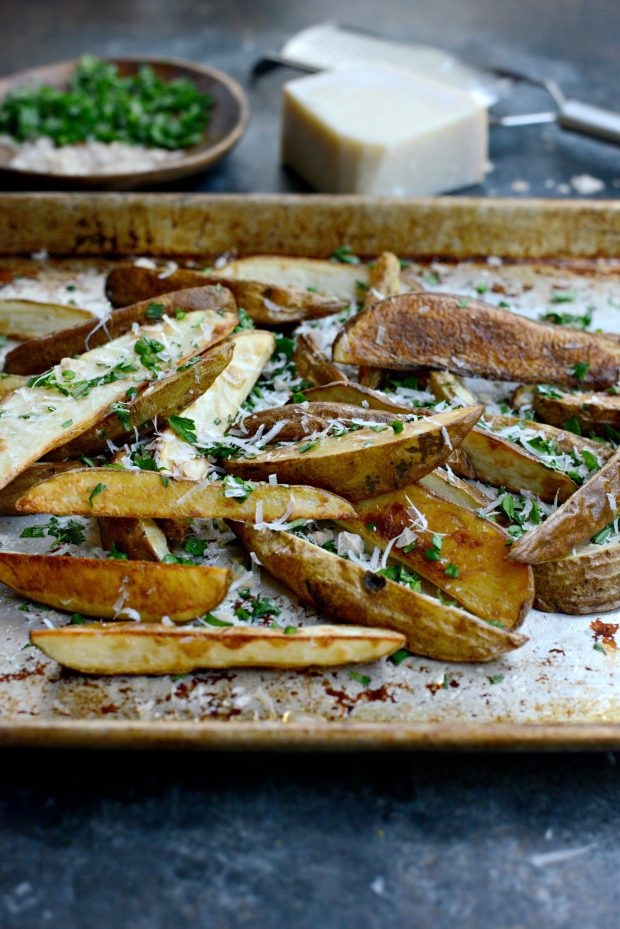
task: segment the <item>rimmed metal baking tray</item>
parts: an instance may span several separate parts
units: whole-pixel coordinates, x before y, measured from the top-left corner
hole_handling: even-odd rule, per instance
[[[434,682],[446,666],[418,660],[407,679],[393,677],[366,693],[343,688],[337,672],[203,672],[180,682],[145,678],[112,680],[75,675],[35,661],[0,676],[0,746],[187,748],[251,750],[512,749],[616,749],[620,747],[620,684],[615,678],[615,651],[594,654],[586,617],[538,616],[531,630],[532,648],[516,652],[505,689],[485,685],[486,668],[454,670],[455,687],[438,688]],[[0,269],[14,268],[42,249],[54,257],[89,263],[138,256],[202,258],[223,253],[268,253],[324,257],[346,242],[357,253],[370,256],[387,249],[425,261],[436,259],[478,272],[484,267],[522,268],[526,274],[587,281],[592,290],[612,296],[620,279],[620,205],[614,202],[460,199],[397,200],[323,196],[138,194],[51,194],[0,195]],[[0,610],[0,643],[22,633],[17,626],[5,622]]]

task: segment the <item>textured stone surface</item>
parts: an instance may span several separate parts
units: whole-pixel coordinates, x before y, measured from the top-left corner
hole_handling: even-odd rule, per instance
[[[612,756],[316,756],[100,755],[6,752],[0,755],[0,928],[5,929],[110,929],[149,929],[209,926],[218,929],[388,929],[404,927],[519,929],[529,927],[584,929],[616,925],[620,896],[615,875],[620,864],[618,769]],[[518,4],[487,0],[435,0],[433,5],[389,0],[378,9],[370,2],[274,0],[187,0],[29,1],[23,4],[2,0],[2,71],[74,56],[84,50],[102,54],[145,52],[183,56],[221,67],[243,80],[261,50],[277,47],[289,32],[328,17],[380,30],[388,36],[440,43],[480,61],[499,61],[557,78],[568,93],[602,105],[616,105],[618,8],[611,0],[523,0]],[[587,173],[606,181],[602,195],[615,196],[620,164],[616,147],[540,127],[493,132],[491,154],[495,169],[478,193],[552,196],[574,176]],[[249,92],[254,117],[244,141],[224,164],[183,188],[217,191],[300,190],[303,186],[279,167],[277,127],[281,83],[292,72],[278,71],[266,77]],[[548,108],[549,100],[539,91],[523,88],[510,104],[514,111]]]

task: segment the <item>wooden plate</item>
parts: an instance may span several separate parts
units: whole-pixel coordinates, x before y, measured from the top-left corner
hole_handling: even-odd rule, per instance
[[[129,58],[116,58],[102,59],[117,65],[122,76],[134,74],[142,64],[149,64],[158,75],[167,80],[179,77],[186,77],[192,80],[200,91],[211,94],[214,102],[209,123],[199,144],[179,151],[179,157],[144,171],[127,173],[74,175],[49,173],[10,167],[8,163],[13,154],[8,147],[0,145],[0,170],[5,176],[10,175],[16,182],[38,186],[47,186],[109,190],[133,189],[167,182],[201,172],[221,159],[237,144],[245,130],[249,116],[249,106],[243,90],[235,80],[221,71],[179,59],[137,56]],[[14,87],[32,84],[43,84],[59,87],[66,86],[77,65],[77,59],[15,73],[0,80],[0,100]]]

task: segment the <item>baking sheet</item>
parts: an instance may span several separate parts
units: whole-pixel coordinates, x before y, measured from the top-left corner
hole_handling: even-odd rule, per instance
[[[522,630],[531,638],[527,645],[499,661],[487,665],[463,666],[410,658],[397,667],[387,661],[355,668],[369,683],[350,678],[350,668],[301,672],[247,671],[201,672],[179,678],[92,678],[64,671],[27,644],[28,630],[41,624],[43,611],[34,606],[25,611],[21,599],[0,588],[0,740],[8,744],[151,745],[221,747],[517,747],[620,746],[620,688],[617,682],[615,641],[607,641],[604,652],[595,647],[594,616],[568,617],[531,611]],[[452,257],[483,254],[482,260],[429,261],[429,245],[413,235],[409,248],[402,248],[399,215],[409,224],[417,209],[428,212],[429,203],[393,206],[393,240],[387,235],[373,250],[363,245],[377,242],[367,202],[349,203],[349,229],[361,236],[363,212],[370,233],[366,243],[359,238],[356,247],[367,255],[397,243],[400,254],[414,257],[413,272],[424,275],[426,287],[472,294],[484,289],[485,299],[509,301],[514,308],[536,318],[549,307],[554,290],[575,292],[571,310],[594,306],[594,326],[618,331],[620,312],[619,266],[607,246],[601,261],[592,255],[589,239],[584,245],[584,257],[571,265],[540,259],[540,229],[531,233],[535,261],[528,255],[528,238],[521,242],[521,254],[502,261],[493,238],[484,243],[486,201],[481,202],[479,227],[471,229],[472,201],[466,202],[469,227],[452,246]],[[105,307],[101,286],[107,261],[50,261],[41,252],[34,258],[0,261],[0,295],[71,300],[77,292],[95,311]],[[238,200],[221,201],[220,219],[214,241],[205,233],[200,246],[180,230],[176,246],[167,252],[210,256],[233,249],[241,239],[245,251],[262,252],[259,222],[254,243],[238,221]],[[293,602],[292,597],[267,576],[251,580],[282,609],[278,622],[317,622],[318,617]],[[161,198],[139,197],[133,248],[120,248],[128,254],[158,254],[149,222],[149,205],[161,212]],[[295,201],[268,198],[264,218],[280,209],[290,231],[295,221]],[[0,520],[0,541],[4,547],[14,546],[17,531],[35,519]],[[29,199],[35,234],[40,216],[54,217],[54,196]],[[300,203],[299,226],[288,252],[301,253],[307,202]],[[113,235],[106,227],[91,243],[92,254],[109,251]],[[193,215],[203,202],[206,216],[217,215],[218,198],[193,198]],[[618,223],[617,210],[603,206],[608,237]],[[102,212],[112,224],[115,213],[109,198],[101,198]],[[43,247],[55,245],[44,232],[28,242]],[[67,620],[60,614],[44,610],[46,619],[56,624]],[[600,616],[606,623],[618,623],[620,618],[612,613]],[[329,220],[325,197],[315,207]],[[75,251],[72,229],[64,253]],[[352,241],[345,228],[336,244]],[[442,217],[446,202],[438,201],[437,220]],[[579,236],[578,225],[572,240],[572,259]],[[240,572],[237,590],[249,581]],[[84,222],[89,223],[93,205],[89,203]],[[574,203],[565,220],[574,223]],[[28,198],[22,198],[18,212],[23,213]],[[506,223],[514,206],[506,203]],[[45,551],[49,540],[35,540]],[[535,207],[527,220],[535,226]],[[16,268],[22,277],[8,281]],[[417,267],[415,254],[426,257]],[[73,198],[74,217],[80,198]],[[67,198],[56,209],[66,211]],[[223,228],[229,232],[221,248]],[[115,214],[121,223],[120,201]],[[0,230],[0,250],[6,250]]]

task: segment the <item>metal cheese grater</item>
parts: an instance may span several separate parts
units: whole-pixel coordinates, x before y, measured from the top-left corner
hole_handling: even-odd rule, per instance
[[[560,126],[620,144],[620,114],[578,101],[567,99],[553,80],[543,80],[506,68],[486,68],[464,62],[444,50],[425,45],[393,42],[372,34],[333,22],[325,22],[305,29],[291,37],[277,53],[264,56],[255,65],[253,73],[257,76],[277,65],[284,65],[311,72],[341,68],[358,64],[387,65],[402,68],[468,93],[488,108],[509,95],[518,80],[544,88],[550,95],[555,105],[554,110],[510,116],[491,116],[491,122],[496,125],[515,126],[556,121]]]

